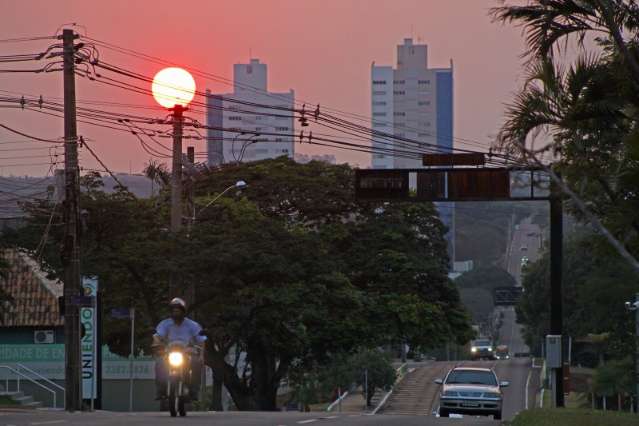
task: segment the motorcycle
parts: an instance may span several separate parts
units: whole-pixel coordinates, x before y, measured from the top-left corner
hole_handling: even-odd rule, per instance
[[[167,391],[169,410],[172,417],[181,416],[186,416],[186,404],[190,398],[191,370],[191,363],[192,357],[198,355],[194,352],[198,349],[187,345],[181,342],[173,342],[168,346],[165,357],[165,361],[168,365],[168,370]]]

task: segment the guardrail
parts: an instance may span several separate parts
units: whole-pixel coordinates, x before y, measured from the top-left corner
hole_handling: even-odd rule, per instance
[[[16,376],[15,380],[16,382],[16,391],[20,393],[21,378],[26,380],[34,384],[39,387],[44,389],[52,394],[53,398],[53,408],[57,408],[57,392],[53,389],[46,386],[33,379],[24,373],[8,365],[0,365],[0,368],[8,370]],[[8,376],[5,380],[5,392],[10,392],[9,384],[9,380]],[[20,366],[23,368],[29,370],[25,366]],[[50,381],[46,378],[45,381]],[[36,372],[35,374],[39,376]],[[59,386],[54,383],[54,385]]]

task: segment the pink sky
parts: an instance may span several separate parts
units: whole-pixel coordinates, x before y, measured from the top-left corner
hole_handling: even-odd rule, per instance
[[[76,22],[85,26],[89,36],[231,78],[233,63],[246,62],[250,53],[269,65],[269,89],[279,91],[294,89],[298,98],[370,117],[370,62],[389,65],[395,62],[395,46],[411,35],[429,46],[429,66],[447,66],[452,57],[455,65],[455,136],[488,144],[503,119],[504,106],[521,83],[523,42],[519,29],[492,23],[487,14],[488,9],[498,3],[494,0],[278,0],[170,1],[166,0],[50,1],[21,0],[4,3],[0,24],[0,39],[53,34],[62,23]],[[149,158],[132,135],[79,124],[79,134],[93,140],[93,147],[109,167],[116,171],[140,171]],[[0,74],[0,89],[46,96],[62,96],[62,74]],[[0,122],[41,137],[56,138],[63,135],[63,120],[29,112],[2,110]],[[77,85],[77,99],[97,99],[155,105],[153,100],[79,79]],[[297,145],[297,153],[333,153],[338,160],[369,166],[370,155]],[[0,159],[0,175],[45,174],[47,166],[7,166],[32,160]],[[103,58],[152,76],[160,67],[103,51]],[[39,51],[50,43],[0,44],[1,55]],[[195,78],[198,87],[220,92],[229,91],[229,87]],[[84,153],[80,159],[86,167],[95,167],[97,162]],[[21,139],[1,130],[0,142]],[[197,151],[205,151],[204,142],[198,142]]]

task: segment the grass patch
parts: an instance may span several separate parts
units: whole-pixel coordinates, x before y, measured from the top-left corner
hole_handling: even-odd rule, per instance
[[[611,411],[604,412],[600,411],[569,409],[538,409],[521,412],[509,425],[512,426],[555,426],[559,425],[564,426],[637,426],[639,422],[638,416],[636,414]]]

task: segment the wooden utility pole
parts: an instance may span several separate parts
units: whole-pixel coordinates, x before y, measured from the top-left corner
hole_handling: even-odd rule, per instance
[[[183,113],[186,108],[177,104],[172,108],[173,114],[173,139],[171,197],[171,230],[174,234],[180,231],[182,223],[182,142],[183,120]]]
[[[65,189],[64,212],[65,233],[62,257],[64,269],[64,304],[65,358],[65,387],[66,391],[65,406],[67,411],[81,410],[82,402],[81,387],[80,338],[79,306],[72,301],[73,297],[80,295],[81,286],[80,267],[80,249],[79,245],[80,227],[78,146],[76,114],[75,79],[75,50],[74,41],[78,36],[70,29],[64,29],[61,37],[63,42],[64,113],[65,163],[64,181]]]
[[[180,232],[182,221],[182,143],[183,121],[183,113],[186,109],[184,106],[177,104],[172,108],[173,126],[173,140],[172,163],[171,200],[171,217],[170,230],[174,235]],[[175,292],[179,274],[174,270],[169,277],[169,297],[172,298]]]

